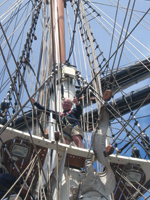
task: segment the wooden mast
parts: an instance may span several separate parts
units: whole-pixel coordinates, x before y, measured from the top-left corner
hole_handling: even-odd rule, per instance
[[[65,42],[64,9],[64,0],[52,0],[51,2],[52,8],[51,12],[52,16],[52,23],[53,31],[52,29],[53,47],[53,65],[54,75],[53,88],[54,88],[53,92],[50,96],[49,103],[50,101],[50,106],[49,108],[58,111],[56,112],[61,112],[62,110],[61,100],[64,98],[70,98],[72,101],[75,94],[75,82],[76,68],[77,67],[73,66],[64,65],[66,60],[65,57]],[[51,170],[53,171],[55,175],[54,177],[57,177],[57,180],[54,179],[51,184],[51,188],[53,199],[59,200],[62,199],[69,199],[70,189],[68,191],[68,181],[74,182],[74,180],[78,180],[76,181],[79,182],[79,175],[75,173],[73,180],[73,181],[69,179],[65,176],[66,172],[65,163],[67,155],[67,149],[66,147],[64,152],[63,152],[62,156],[59,157],[60,153],[58,154],[59,149],[55,151],[52,152]],[[55,137],[51,135],[55,132],[54,131],[58,130],[58,125],[56,121],[52,121],[51,125],[49,127],[50,137]],[[62,133],[60,133],[62,136],[63,137]]]
[[[65,36],[64,19],[64,0],[52,0],[52,5],[53,27],[53,36],[54,42],[53,40],[54,48],[54,63],[65,63]]]
[[[60,44],[60,48],[61,56],[60,56],[62,64],[63,63],[65,63],[65,35],[64,20],[64,0],[58,0],[58,18],[59,32]]]

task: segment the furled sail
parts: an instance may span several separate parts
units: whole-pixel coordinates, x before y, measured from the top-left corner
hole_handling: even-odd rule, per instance
[[[82,199],[87,200],[91,199],[91,198],[96,200],[101,199],[109,199],[109,195],[114,191],[116,183],[115,177],[110,165],[108,155],[106,152],[106,144],[105,146],[106,139],[106,135],[108,130],[109,122],[109,116],[106,107],[102,107],[99,121],[95,130],[92,135],[92,144],[95,155],[97,159],[100,163],[104,165],[104,169],[102,173],[98,173],[94,171],[92,160],[88,159],[86,160],[85,165],[85,171],[81,176],[81,183],[77,189],[77,187],[73,187],[71,188],[72,194],[70,197],[71,200]]]

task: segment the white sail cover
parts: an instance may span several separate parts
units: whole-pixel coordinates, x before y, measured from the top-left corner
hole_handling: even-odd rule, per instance
[[[106,146],[105,147],[106,135],[108,130],[109,120],[109,116],[107,111],[105,107],[103,107],[101,111],[101,116],[96,129],[93,133],[92,136],[92,144],[97,160],[105,166],[105,170],[101,173],[98,173],[94,171],[93,164],[91,160],[87,159],[85,163],[85,174],[84,172],[81,178],[81,184],[77,187],[73,186],[71,187],[72,195],[70,196],[70,200],[74,200],[79,199],[88,200],[93,199],[91,200],[109,199],[109,195],[114,191],[116,183],[115,177],[113,172],[110,166],[108,157],[105,152]]]

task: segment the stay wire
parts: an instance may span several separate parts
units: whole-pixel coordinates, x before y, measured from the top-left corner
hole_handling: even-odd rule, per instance
[[[72,37],[70,49],[68,59],[67,58],[66,63],[69,63],[70,58],[72,54],[74,46],[74,39],[76,31],[77,18],[78,16],[79,10],[79,6],[80,0],[78,0],[76,12],[74,24],[74,28]]]
[[[147,14],[149,12],[150,8],[148,8],[148,9],[141,18],[138,22],[134,27],[128,34],[124,39],[122,43],[121,41],[121,43],[118,47],[118,49],[122,46],[127,39],[136,28]],[[101,71],[102,70],[99,70],[92,79],[82,91],[83,92],[81,92],[77,95],[78,97],[82,95],[89,86],[90,84],[91,86],[92,81],[98,76]],[[110,57],[108,61],[107,59],[107,61],[104,65],[103,67],[107,65],[109,60],[116,54],[117,50],[115,51],[114,52]]]

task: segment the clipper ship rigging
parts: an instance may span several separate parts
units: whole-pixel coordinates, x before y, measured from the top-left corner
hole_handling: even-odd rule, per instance
[[[1,2],[0,40],[1,44],[0,49],[1,71],[0,76],[1,84],[0,89],[1,93],[0,134],[1,164],[1,175],[10,174],[21,179],[17,194],[11,189],[16,187],[16,183],[6,190],[2,199],[55,199],[59,200],[74,199],[114,199],[118,200],[129,199],[149,199],[150,176],[149,169],[150,164],[149,159],[150,155],[149,132],[150,128],[149,117],[149,103],[150,97],[149,76],[149,13],[150,5],[149,1],[130,1],[75,0],[34,0],[18,0],[13,3],[7,0]],[[77,148],[72,142],[70,146],[60,142],[56,135],[59,123],[49,116],[34,107],[31,103],[31,97],[35,97],[38,102],[48,108],[58,112],[62,111],[61,103],[63,98],[71,98],[77,97],[83,108],[83,114],[81,118],[82,127],[85,133],[84,142],[86,149]],[[113,147],[115,148],[113,154],[109,155]],[[60,132],[60,138],[64,135]]]

